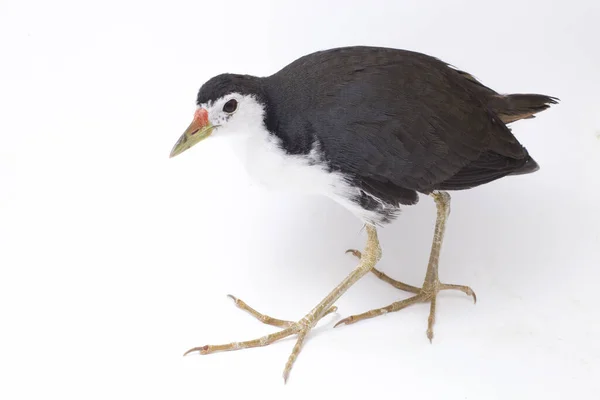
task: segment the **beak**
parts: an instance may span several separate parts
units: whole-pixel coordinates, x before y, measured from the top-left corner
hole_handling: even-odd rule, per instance
[[[205,108],[200,108],[195,113],[193,121],[178,140],[170,154],[170,158],[175,157],[209,136],[212,133],[213,127],[208,118],[208,112]]]

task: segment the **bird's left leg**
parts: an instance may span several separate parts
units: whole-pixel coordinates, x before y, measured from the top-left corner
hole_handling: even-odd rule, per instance
[[[264,346],[268,345],[276,341],[292,335],[297,335],[297,341],[287,362],[283,374],[284,380],[286,380],[297,357],[301,350],[307,335],[322,317],[335,310],[333,305],[351,286],[372,269],[381,257],[381,251],[375,227],[367,224],[366,230],[368,236],[366,245],[358,266],[330,293],[316,306],[298,322],[293,322],[271,318],[253,309],[242,301],[231,296],[238,307],[248,312],[256,318],[265,323],[282,328],[280,331],[257,339],[220,345],[207,345],[191,349],[184,354],[196,351],[202,354]]]
[[[395,280],[377,270],[373,269],[371,271],[381,279],[402,290],[416,294],[407,299],[393,303],[386,307],[371,310],[364,313],[348,317],[338,322],[336,327],[342,324],[351,324],[361,320],[370,318],[401,310],[413,304],[424,302],[430,302],[430,311],[428,322],[427,336],[431,342],[433,335],[433,326],[435,321],[437,294],[443,290],[459,290],[470,296],[476,301],[476,296],[473,290],[467,286],[441,283],[438,276],[438,270],[439,258],[444,235],[446,222],[450,212],[450,195],[446,192],[441,191],[431,194],[436,203],[437,211],[437,216],[434,234],[428,266],[425,279],[422,288],[414,287]],[[361,257],[361,253],[354,250],[349,250],[358,257]]]

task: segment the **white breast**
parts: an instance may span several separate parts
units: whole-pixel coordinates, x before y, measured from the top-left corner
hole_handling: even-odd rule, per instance
[[[358,189],[348,184],[341,174],[329,172],[320,161],[320,153],[318,147],[313,149],[309,155],[289,155],[282,148],[278,138],[265,130],[261,132],[255,132],[245,137],[238,137],[232,141],[232,145],[250,177],[257,182],[270,189],[288,191],[306,194],[315,194],[327,196],[346,208],[364,222],[376,223],[380,219],[378,215],[370,211],[365,210],[352,200],[360,194]]]
[[[289,155],[282,148],[278,138],[265,130],[261,132],[253,132],[243,137],[238,137],[232,145],[249,175],[258,182],[271,189],[291,191],[309,194],[320,194],[329,196],[335,193],[342,186],[347,186],[340,175],[327,172],[325,168],[318,163],[319,159],[318,150],[314,149],[309,155]]]

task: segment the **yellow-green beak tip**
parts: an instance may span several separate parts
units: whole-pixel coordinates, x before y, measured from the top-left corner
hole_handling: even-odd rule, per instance
[[[170,159],[182,153],[209,136],[212,132],[213,128],[212,124],[208,121],[208,112],[204,109],[201,108],[196,111],[193,121],[177,141],[170,153]]]

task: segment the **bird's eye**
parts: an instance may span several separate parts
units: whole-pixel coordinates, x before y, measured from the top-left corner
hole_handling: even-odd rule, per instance
[[[237,101],[234,99],[232,99],[225,103],[225,104],[223,107],[223,111],[230,114],[236,111],[237,107]]]

